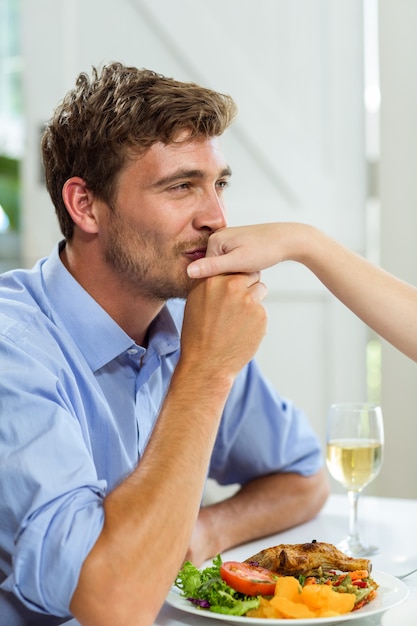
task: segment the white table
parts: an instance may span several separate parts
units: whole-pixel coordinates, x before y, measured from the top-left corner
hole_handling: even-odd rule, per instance
[[[409,500],[389,498],[378,498],[362,496],[359,505],[359,516],[362,538],[368,542],[380,546],[380,552],[372,558],[374,570],[398,576],[409,571],[417,566],[417,538],[416,534],[417,518],[417,500]],[[321,512],[314,520],[285,532],[232,549],[222,555],[224,559],[242,560],[264,548],[282,543],[300,543],[309,542],[314,539],[335,544],[346,534],[348,522],[347,496],[332,495]],[[187,614],[165,604],[162,608],[155,622],[155,626],[214,626],[222,623],[208,618]],[[355,626],[381,626],[381,615],[354,620]],[[410,589],[409,599],[417,599],[417,573],[407,577],[404,581]],[[71,620],[65,626],[79,626],[77,621]],[[265,625],[269,624],[267,619]]]

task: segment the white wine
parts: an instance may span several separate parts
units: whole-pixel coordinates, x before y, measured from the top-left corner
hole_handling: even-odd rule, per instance
[[[379,471],[382,463],[382,443],[373,439],[342,439],[330,441],[327,445],[327,466],[332,477],[340,483],[347,489],[359,492],[370,482],[375,478]]]

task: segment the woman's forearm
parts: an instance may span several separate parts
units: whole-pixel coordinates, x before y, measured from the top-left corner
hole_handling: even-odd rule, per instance
[[[375,331],[409,357],[417,362],[417,288],[399,279],[346,248],[318,230],[308,227],[309,233],[305,238],[305,247],[299,260],[314,273],[325,286],[342,302]]]

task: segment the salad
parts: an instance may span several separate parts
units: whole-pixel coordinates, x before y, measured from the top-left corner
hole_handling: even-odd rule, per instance
[[[210,566],[200,570],[189,561],[186,561],[178,574],[174,584],[188,601],[200,609],[228,615],[259,617],[296,617],[303,616],[307,617],[332,616],[356,610],[373,600],[376,596],[378,584],[368,575],[367,570],[345,573],[333,570],[325,572],[321,571],[315,576],[283,576],[257,565],[232,561],[223,562],[221,556],[217,555]],[[344,594],[344,599],[338,594]],[[316,608],[320,602],[320,609]]]

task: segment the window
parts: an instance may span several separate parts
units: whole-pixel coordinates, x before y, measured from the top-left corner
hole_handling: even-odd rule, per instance
[[[22,80],[22,59],[20,41],[20,27],[19,22],[20,0],[0,0],[0,144],[0,232],[17,231],[19,223],[19,163],[23,150],[23,113],[21,84]]]

